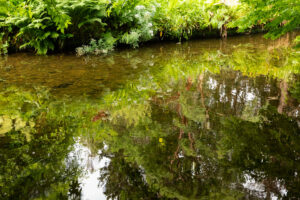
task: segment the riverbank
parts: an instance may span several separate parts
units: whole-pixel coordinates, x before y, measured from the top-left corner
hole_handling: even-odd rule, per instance
[[[243,4],[238,4],[234,6],[229,6],[224,3],[220,3],[191,0],[182,2],[180,1],[170,1],[150,0],[144,1],[138,0],[132,1],[116,0],[112,1],[76,0],[53,1],[43,0],[28,1],[30,2],[16,1],[8,1],[0,6],[0,28],[1,32],[0,37],[0,54],[24,51],[35,52],[38,54],[45,54],[53,52],[76,51],[78,55],[89,54],[103,54],[121,46],[136,48],[147,42],[156,41],[174,41],[178,42],[195,38],[228,37],[226,36],[253,32],[253,26],[242,30],[239,27],[239,21],[245,17],[248,6]],[[262,31],[264,26],[256,26],[254,31]]]
[[[24,51],[34,52],[41,55],[55,52],[76,51],[78,55],[91,54],[104,54],[121,46],[136,48],[145,43],[153,41],[162,41],[169,40],[179,42],[193,38],[201,38],[220,37],[225,38],[230,35],[245,34],[264,31],[268,33],[267,37],[274,39],[299,27],[299,20],[295,17],[286,15],[282,10],[286,7],[297,14],[298,10],[293,3],[281,5],[272,5],[272,2],[260,5],[245,0],[235,4],[228,4],[224,1],[187,0],[183,1],[175,0],[135,0],[131,1],[123,0],[38,0],[25,1],[17,0],[4,1],[0,0],[0,54]]]

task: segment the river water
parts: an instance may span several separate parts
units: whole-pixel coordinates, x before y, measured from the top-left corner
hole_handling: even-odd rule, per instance
[[[72,54],[62,54],[39,56],[23,53],[14,54],[0,58],[0,199],[150,199],[300,199],[300,52],[292,47],[292,41],[299,32],[294,32],[274,41],[264,39],[262,35],[241,36],[225,39],[195,40],[179,44],[173,43],[152,44],[138,49],[120,50],[106,55],[77,57]]]

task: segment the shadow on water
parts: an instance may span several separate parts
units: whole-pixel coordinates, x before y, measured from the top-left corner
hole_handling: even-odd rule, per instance
[[[97,57],[78,57],[71,55],[54,55],[42,57],[25,54],[17,54],[0,58],[0,199],[295,199],[299,198],[300,180],[299,176],[300,164],[300,77],[299,52],[291,47],[291,42],[297,33],[292,33],[274,41],[264,40],[261,35],[230,38],[225,41],[215,40],[193,41],[181,44],[157,44],[137,50],[128,50]]]

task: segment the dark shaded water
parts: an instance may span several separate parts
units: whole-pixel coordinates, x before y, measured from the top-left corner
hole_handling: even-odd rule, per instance
[[[298,33],[293,33],[274,41],[266,40],[260,35],[230,38],[226,40],[215,40],[193,41],[181,44],[157,44],[136,50],[128,50],[97,57],[76,57],[72,55],[55,55],[44,57],[25,54],[12,55],[0,58],[0,199],[300,199],[300,72],[299,51],[291,48],[291,41]]]

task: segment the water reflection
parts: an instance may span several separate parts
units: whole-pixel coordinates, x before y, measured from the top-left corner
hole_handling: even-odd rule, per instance
[[[31,91],[11,87],[0,92],[0,163],[0,199],[80,199],[81,195],[81,187],[78,179],[83,176],[83,170],[78,161],[78,158],[66,156],[72,151],[75,137],[81,134],[85,128],[83,125],[88,114],[88,108],[93,109],[91,103],[80,100],[76,102],[65,99],[64,101],[53,98],[46,88],[37,88]]]
[[[150,191],[168,198],[185,199],[211,198],[216,199],[231,198],[235,199],[242,198],[248,199],[278,197],[295,198],[299,196],[298,190],[299,184],[298,172],[299,168],[299,124],[299,117],[289,117],[278,112],[280,101],[268,101],[274,96],[280,96],[276,90],[271,91],[258,90],[261,85],[272,84],[263,77],[254,80],[261,84],[257,85],[250,81],[245,81],[244,89],[238,89],[239,85],[231,81],[214,79],[208,75],[199,77],[196,83],[191,85],[189,80],[176,86],[176,90],[169,94],[159,93],[160,97],[152,96],[151,101],[142,101],[149,96],[143,96],[139,98],[128,96],[114,99],[109,109],[111,116],[107,119],[102,119],[103,137],[111,137],[105,141],[108,145],[107,153],[115,152],[112,159],[125,159],[127,163],[135,166],[140,173],[139,177],[145,179]],[[247,186],[247,179],[264,186],[262,191]],[[221,89],[225,85],[222,92],[215,88],[209,89],[209,83],[212,78]],[[131,190],[126,191],[125,199],[131,199]],[[129,104],[123,105],[124,97],[129,98]],[[117,187],[110,191],[120,191]],[[112,176],[118,172],[110,171]],[[127,95],[133,94],[127,91]],[[221,77],[225,76],[220,72]],[[119,97],[119,93],[115,95]]]
[[[93,155],[89,148],[88,148],[84,146],[78,141],[77,140],[75,146],[74,144],[74,149],[68,156],[68,158],[74,158],[78,160],[80,165],[85,171],[84,176],[81,177],[79,181],[81,186],[81,192],[82,190],[81,196],[85,199],[106,199],[105,195],[103,193],[103,189],[99,184],[99,170],[105,166],[110,160],[106,158],[101,159],[97,155]],[[97,154],[101,154],[100,150]]]
[[[78,58],[63,56],[60,61],[55,61],[58,57],[35,58],[32,65],[27,61],[28,57],[22,55],[23,64],[15,61],[21,58],[17,56],[2,61],[2,66],[14,66],[9,70],[3,67],[0,97],[0,173],[0,197],[4,199],[13,199],[25,195],[29,199],[41,198],[72,199],[245,199],[296,199],[300,197],[299,161],[300,155],[299,52],[289,47],[292,34],[273,42],[262,40],[259,36],[233,39],[226,42],[212,41],[192,42],[181,45],[154,46],[137,51],[120,52],[100,58]],[[24,87],[17,86],[26,79],[20,79],[23,74],[28,74]],[[49,88],[28,89],[34,85]],[[43,62],[47,68],[35,67]],[[50,70],[62,70],[54,72],[52,77]],[[41,71],[40,77],[36,73],[37,69]],[[12,89],[12,84],[19,87]]]

